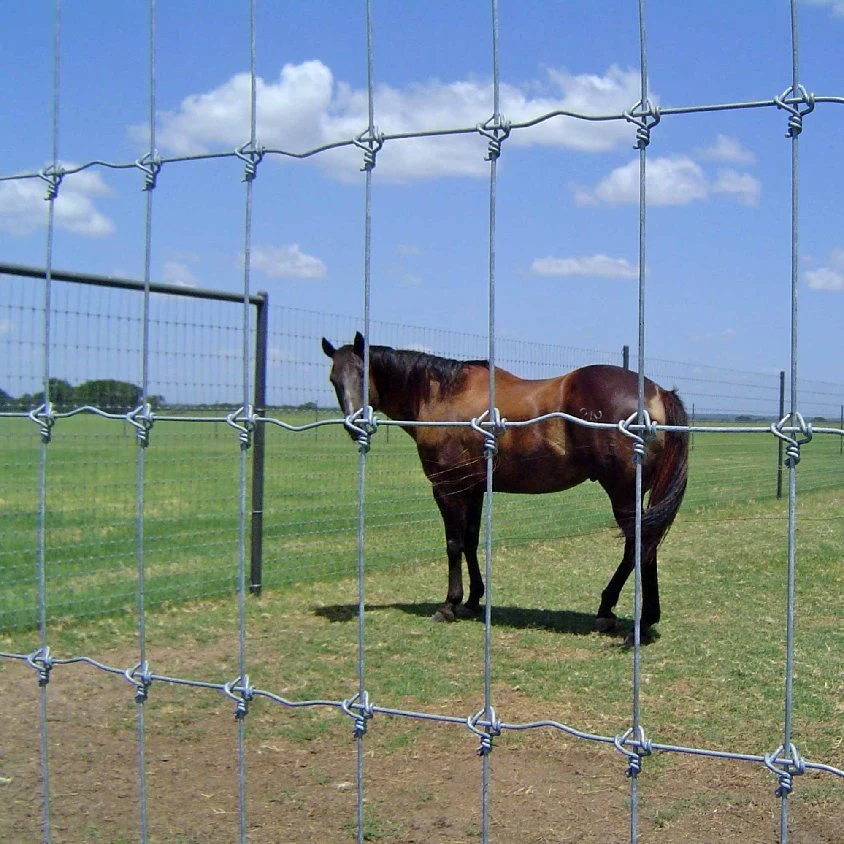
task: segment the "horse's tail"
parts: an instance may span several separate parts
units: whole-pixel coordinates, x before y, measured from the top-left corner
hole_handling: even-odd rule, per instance
[[[667,431],[662,451],[654,473],[651,478],[649,504],[642,514],[643,551],[649,556],[655,551],[675,519],[684,496],[687,484],[689,440],[687,433]],[[687,412],[677,392],[660,389],[660,395],[665,411],[665,424],[672,426],[686,426],[688,422]]]

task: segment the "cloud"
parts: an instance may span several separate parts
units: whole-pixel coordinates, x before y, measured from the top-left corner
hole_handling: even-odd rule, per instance
[[[334,79],[331,69],[316,59],[296,65],[285,65],[276,80],[257,79],[257,137],[265,147],[301,152],[358,136],[368,125],[367,92]],[[400,88],[382,84],[375,91],[375,123],[385,135],[472,127],[492,116],[492,83],[473,79],[446,82],[432,79]],[[639,72],[612,66],[602,76],[590,74],[575,75],[561,70],[547,70],[543,78],[521,85],[500,85],[500,111],[509,121],[523,122],[560,109],[590,114],[620,114],[639,99]],[[184,98],[177,109],[161,112],[157,136],[159,145],[172,154],[191,154],[236,148],[249,136],[250,75],[238,74],[212,90]],[[453,175],[482,176],[489,171],[484,159],[484,140],[477,134],[388,141],[377,157],[380,177],[397,182]],[[514,131],[507,143],[522,146],[538,145],[559,146],[588,151],[605,151],[631,141],[631,127],[624,121],[594,122],[556,117],[528,130]],[[315,161],[333,177],[343,179],[359,178],[362,152],[348,147],[320,154]],[[130,129],[136,137],[144,134],[143,126]]]
[[[815,5],[829,8],[833,16],[838,17],[844,17],[844,0],[803,0],[808,5]]]
[[[546,276],[589,276],[607,278],[638,279],[638,269],[634,267],[625,259],[611,257],[601,254],[588,257],[566,258],[545,257],[534,260],[530,269],[536,274]]]
[[[686,156],[649,158],[647,165],[647,200],[653,205],[684,205],[707,196],[709,191],[704,173],[700,166]],[[592,189],[575,188],[575,200],[579,205],[610,204],[625,204],[638,202],[640,172],[637,158],[622,167],[615,169]]]
[[[162,267],[162,278],[165,283],[187,287],[197,287],[197,279],[186,263],[174,260],[167,260]]]
[[[831,252],[827,265],[814,270],[809,270],[804,273],[804,278],[809,288],[816,290],[840,292],[844,291],[844,249],[836,249]]]
[[[749,173],[740,173],[732,169],[723,169],[718,172],[718,177],[712,188],[712,192],[726,194],[734,198],[737,202],[749,206],[757,206],[761,191],[761,182]]]
[[[699,156],[705,159],[726,163],[750,165],[755,163],[755,156],[753,152],[747,149],[736,139],[722,134],[718,134],[715,141],[711,146],[698,149]]]
[[[720,170],[714,182],[709,178],[701,166],[688,156],[651,157],[647,163],[647,196],[649,204],[656,206],[685,205],[695,201],[706,199],[713,193],[726,195],[745,205],[756,205],[762,186],[752,175],[729,169]],[[616,204],[631,204],[639,201],[639,160],[635,159],[627,164],[614,170],[591,189],[575,185],[573,191],[576,204],[581,205]]]
[[[115,232],[115,224],[95,207],[94,198],[107,195],[111,192],[98,173],[88,170],[64,177],[54,204],[55,225],[67,231],[89,237],[107,237]],[[39,179],[13,180],[0,183],[0,230],[15,236],[25,236],[48,224],[49,204],[45,199],[46,185]],[[65,167],[73,166],[65,163]]]
[[[297,243],[285,246],[257,246],[252,249],[251,256],[251,267],[270,278],[318,279],[325,277],[327,270],[325,263],[318,258],[302,252]]]

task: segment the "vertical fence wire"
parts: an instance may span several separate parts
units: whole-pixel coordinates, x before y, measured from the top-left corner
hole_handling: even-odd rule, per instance
[[[789,470],[787,533],[786,656],[784,691],[784,718],[782,754],[795,763],[796,750],[792,742],[792,720],[794,665],[796,563],[796,455],[786,460]],[[790,289],[791,320],[790,343],[790,418],[792,426],[798,421],[797,386],[798,356],[798,324],[799,194],[799,132],[792,124],[789,132],[791,143],[791,266]],[[800,89],[797,20],[797,0],[791,0],[792,95],[797,96]],[[788,841],[788,829],[790,780],[781,779],[781,786],[778,790],[780,797],[780,841],[784,844]]]
[[[148,671],[146,652],[145,613],[145,552],[144,539],[145,517],[145,458],[148,430],[138,429],[136,496],[136,538],[137,583],[136,587],[138,666],[140,675],[136,682],[137,755],[138,777],[140,840],[145,843],[148,838],[148,825],[145,752],[145,706]],[[141,373],[141,416],[146,417],[149,391],[150,341],[150,298],[154,172],[149,168],[145,188],[144,255]],[[149,55],[148,102],[149,136],[148,159],[142,167],[150,168],[154,167],[156,136],[155,132],[156,120],[156,0],[149,0],[148,13],[148,45]]]
[[[641,426],[645,423],[644,403],[646,270],[647,198],[647,121],[650,108],[648,97],[647,40],[645,0],[639,0],[638,7],[640,58],[640,108],[643,123],[638,134],[639,164],[639,209],[638,322],[637,424]],[[640,706],[641,692],[641,626],[642,604],[642,523],[643,491],[642,462],[644,453],[634,451],[635,467],[635,493],[634,510],[635,514],[634,563],[634,615],[632,671],[632,737],[640,742],[643,737]],[[630,815],[630,842],[634,844],[638,839],[638,764],[631,764],[629,768],[631,804]]]
[[[44,394],[39,461],[37,519],[37,598],[41,669],[39,676],[40,743],[42,791],[42,840],[49,844],[52,838],[48,727],[48,704],[47,685],[49,681],[49,650],[47,641],[46,554],[47,474],[49,436],[52,419],[50,387],[51,365],[52,297],[52,267],[54,247],[55,205],[60,180],[59,151],[61,26],[61,0],[53,0],[53,45],[51,144],[52,163],[48,171],[42,174],[48,185],[48,214],[46,242],[43,327],[43,368]]]
[[[358,462],[357,564],[358,607],[357,614],[358,684],[357,699],[360,715],[355,721],[354,735],[356,742],[356,793],[357,841],[361,844],[365,841],[364,796],[364,739],[369,702],[366,687],[365,658],[365,560],[366,556],[365,535],[365,500],[367,455],[371,430],[369,352],[371,317],[372,190],[372,176],[378,144],[377,131],[374,120],[374,57],[372,0],[365,1],[366,40],[367,100],[368,126],[358,143],[364,150],[364,240],[363,309],[364,342],[363,355],[363,382],[362,386],[364,439],[360,440]]]
[[[240,152],[245,161],[244,232],[242,327],[242,404],[244,420],[240,438],[239,519],[237,585],[238,621],[238,655],[240,698],[236,712],[238,760],[239,832],[241,844],[245,844],[247,835],[246,717],[251,692],[247,672],[246,631],[246,567],[249,503],[247,498],[248,452],[251,442],[252,414],[250,404],[250,340],[251,304],[250,300],[254,178],[261,155],[257,140],[256,15],[256,0],[248,0],[250,81],[249,142]]]
[[[493,113],[490,125],[493,138],[488,157],[490,163],[489,182],[488,275],[488,327],[489,393],[488,424],[495,427],[497,420],[495,388],[496,328],[495,298],[496,260],[497,159],[500,150],[498,135],[502,120],[500,112],[499,19],[498,0],[491,0],[493,87]],[[494,441],[496,433],[492,426],[485,450],[486,466],[485,578],[484,631],[484,717],[489,735],[493,734],[495,718],[492,700],[491,677],[491,635],[493,546],[493,482],[495,451]],[[482,744],[482,784],[481,805],[482,839],[485,843],[489,840],[490,802],[490,744]]]

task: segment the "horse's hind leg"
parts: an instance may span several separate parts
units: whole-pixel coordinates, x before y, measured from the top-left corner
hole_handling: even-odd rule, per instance
[[[601,602],[596,616],[595,627],[596,631],[603,633],[613,632],[616,622],[616,616],[613,611],[618,602],[621,591],[634,567],[635,563],[635,552],[634,537],[625,537],[624,555],[615,572],[601,594]]]

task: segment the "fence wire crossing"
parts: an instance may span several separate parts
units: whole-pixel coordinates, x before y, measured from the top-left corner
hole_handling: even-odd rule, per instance
[[[240,841],[247,839],[245,725],[250,703],[258,698],[290,709],[327,708],[350,717],[357,748],[357,841],[365,841],[365,735],[374,714],[456,725],[476,734],[481,762],[482,840],[490,839],[490,776],[495,738],[503,732],[550,728],[573,737],[614,747],[626,760],[631,789],[629,841],[640,839],[638,778],[644,770],[644,759],[656,751],[697,755],[763,765],[776,777],[780,812],[780,841],[789,839],[789,800],[795,777],[811,769],[844,779],[844,770],[802,757],[792,738],[794,651],[797,471],[801,450],[816,435],[844,436],[840,428],[812,426],[801,414],[798,398],[798,350],[797,309],[799,141],[804,119],[820,103],[844,104],[844,97],[811,95],[798,78],[797,0],[791,1],[792,81],[781,94],[766,100],[660,109],[648,99],[646,1],[638,1],[641,87],[640,99],[623,113],[598,115],[555,110],[523,123],[511,123],[499,110],[499,3],[491,0],[493,115],[471,127],[435,128],[415,133],[383,134],[376,125],[374,99],[373,0],[365,1],[368,124],[358,135],[306,150],[267,149],[257,138],[256,0],[247,0],[249,20],[250,102],[248,140],[235,150],[162,158],[156,148],[156,0],[149,0],[149,145],[141,158],[131,162],[90,161],[75,167],[62,166],[59,156],[60,105],[61,1],[53,0],[52,163],[41,171],[0,176],[0,181],[43,179],[49,203],[45,264],[43,323],[44,357],[44,402],[29,412],[0,414],[28,418],[38,426],[41,437],[37,508],[37,566],[38,646],[29,653],[0,653],[0,658],[21,661],[35,670],[39,689],[43,841],[52,841],[48,719],[50,674],[55,668],[83,664],[129,682],[137,707],[138,785],[141,841],[148,840],[144,706],[155,683],[214,690],[234,702],[237,728]],[[364,181],[363,323],[365,336],[370,337],[373,228],[372,199],[377,156],[384,144],[417,138],[478,133],[486,139],[489,170],[488,318],[489,408],[481,417],[450,424],[473,428],[483,440],[487,469],[486,508],[483,709],[473,714],[443,715],[385,706],[370,699],[364,660],[365,628],[366,516],[365,499],[367,458],[379,426],[409,426],[425,423],[377,418],[369,402],[369,347],[364,345],[364,406],[346,417],[293,426],[250,405],[251,247],[255,183],[260,162],[269,155],[303,159],[349,145],[362,150]],[[772,436],[785,445],[788,474],[788,571],[782,744],[766,753],[741,754],[652,740],[646,733],[640,702],[642,579],[642,461],[651,439],[661,431],[708,434],[736,433]],[[674,115],[762,108],[785,110],[791,150],[791,405],[788,413],[766,425],[689,425],[681,427],[655,424],[644,409],[644,394],[648,148],[652,132],[663,118]],[[555,720],[525,721],[498,719],[492,695],[493,472],[498,439],[509,429],[543,422],[555,418],[609,433],[620,430],[634,441],[636,468],[635,566],[631,720],[614,735],[595,734]],[[502,418],[495,404],[497,164],[512,131],[526,131],[559,117],[593,121],[626,121],[633,126],[639,161],[638,408],[629,419],[595,423],[559,412],[515,423]],[[268,424],[294,434],[324,425],[342,425],[354,434],[358,447],[358,686],[345,700],[297,700],[251,686],[247,671],[246,576],[248,449]],[[236,434],[240,450],[238,594],[238,676],[225,682],[189,680],[151,669],[145,645],[144,567],[145,449],[154,447],[153,424],[224,421]],[[156,416],[149,405],[149,306],[154,224],[153,197],[165,166],[229,157],[239,158],[244,164],[243,355],[243,404],[224,416],[195,418]],[[145,198],[143,337],[141,357],[142,398],[139,406],[126,413],[113,413],[88,405],[57,413],[50,399],[51,300],[55,201],[64,179],[93,167],[141,171]],[[46,575],[46,526],[50,440],[61,432],[61,420],[87,412],[131,426],[137,437],[137,663],[128,667],[108,665],[88,656],[54,657],[49,646]]]

